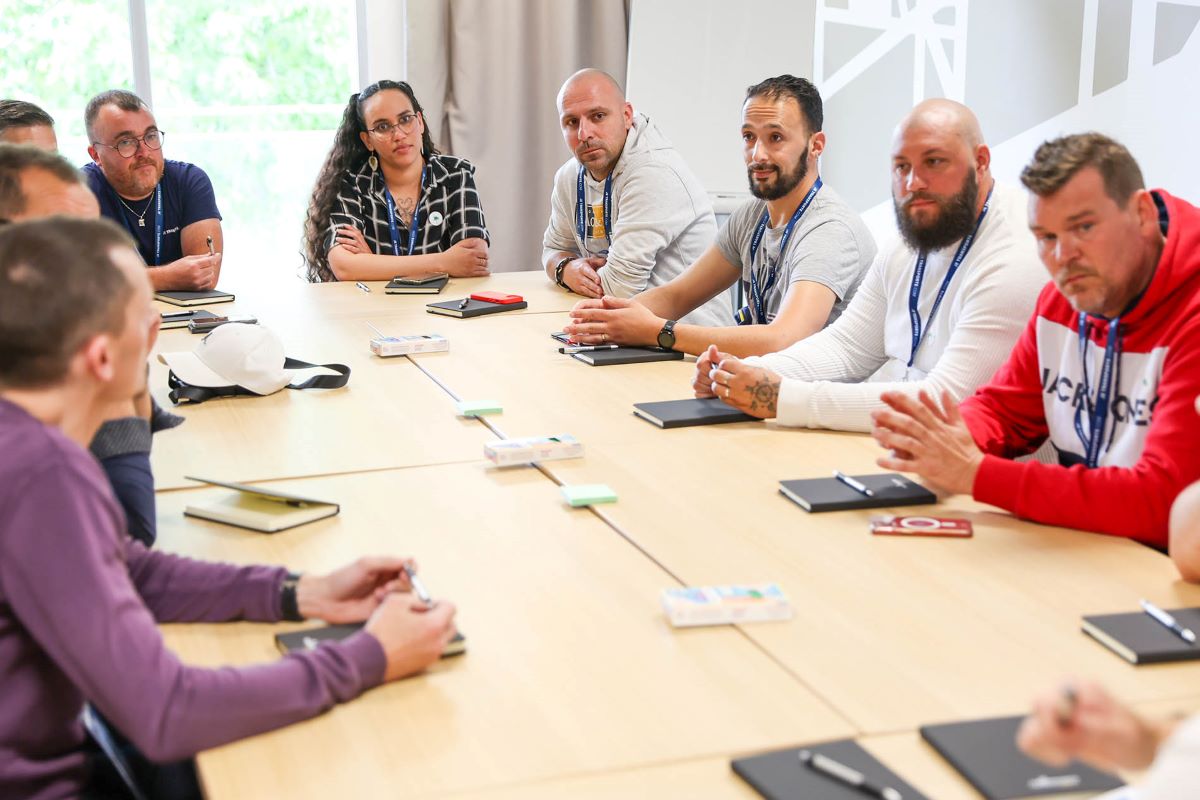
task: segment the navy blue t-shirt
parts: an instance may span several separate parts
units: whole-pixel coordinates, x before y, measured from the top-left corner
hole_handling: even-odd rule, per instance
[[[184,162],[165,159],[165,169],[161,180],[163,212],[163,229],[161,257],[155,262],[155,193],[144,199],[136,201],[122,200],[108,182],[97,164],[89,163],[82,168],[90,189],[98,199],[101,214],[123,226],[137,241],[140,254],[148,266],[166,265],[183,257],[180,232],[186,226],[205,219],[221,219],[210,179],[200,167]],[[139,216],[144,213],[145,226],[139,226]]]

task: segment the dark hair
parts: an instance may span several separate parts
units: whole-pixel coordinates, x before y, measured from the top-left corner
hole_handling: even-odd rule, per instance
[[[0,227],[0,388],[40,388],[62,381],[76,352],[89,338],[103,332],[118,333],[124,329],[126,305],[134,288],[111,257],[113,248],[135,248],[129,236],[111,221],[54,217]]]
[[[111,104],[123,111],[133,112],[143,109],[150,111],[149,106],[134,93],[124,90],[115,89],[106,91],[96,95],[87,103],[84,116],[85,129],[89,142],[95,142],[93,127],[95,120],[103,106]]]
[[[55,121],[49,114],[37,105],[24,101],[12,99],[0,99],[0,132],[12,127],[53,126]]]
[[[1140,168],[1128,150],[1118,142],[1100,133],[1090,132],[1067,136],[1045,142],[1039,146],[1032,160],[1021,173],[1021,182],[1035,195],[1045,197],[1058,191],[1081,170],[1087,167],[1095,167],[1102,178],[1106,194],[1123,208],[1131,196],[1145,186]]]
[[[767,79],[748,88],[744,102],[756,97],[764,97],[771,100],[790,98],[796,101],[799,106],[811,134],[823,130],[823,103],[818,90],[809,80],[786,74]]]
[[[32,145],[4,143],[0,142],[0,218],[9,219],[26,211],[27,201],[21,185],[21,174],[30,169],[40,169],[67,183],[83,184],[82,174],[69,162],[61,156]]]
[[[334,144],[318,175],[305,219],[303,249],[307,279],[312,282],[322,282],[336,279],[328,263],[327,241],[329,220],[341,185],[347,173],[357,172],[371,155],[358,134],[367,131],[361,108],[369,98],[383,90],[397,90],[403,92],[411,102],[414,112],[424,117],[423,110],[409,84],[390,80],[382,80],[372,84],[350,98],[335,136]],[[422,138],[422,157],[427,160],[436,152],[427,123]]]

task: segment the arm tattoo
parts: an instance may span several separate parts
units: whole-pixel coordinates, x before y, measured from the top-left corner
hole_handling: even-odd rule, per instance
[[[765,376],[749,387],[750,401],[750,411],[765,413],[770,416],[775,416],[780,385],[778,380],[774,380],[771,376]]]

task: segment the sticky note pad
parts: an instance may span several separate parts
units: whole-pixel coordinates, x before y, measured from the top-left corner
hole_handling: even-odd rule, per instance
[[[568,503],[573,507],[579,507],[605,503],[612,503],[617,501],[617,495],[609,486],[602,484],[590,484],[588,485],[565,485],[561,487],[562,494]]]
[[[492,401],[468,401],[464,400],[457,403],[458,415],[466,417],[476,417],[485,415],[498,414],[502,413],[502,407],[498,402]]]

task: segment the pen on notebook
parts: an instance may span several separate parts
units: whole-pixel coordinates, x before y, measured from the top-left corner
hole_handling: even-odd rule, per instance
[[[882,786],[877,786],[869,782],[863,774],[835,760],[821,754],[806,750],[800,750],[798,756],[802,764],[811,769],[858,790],[863,793],[884,800],[903,800],[901,793],[892,787]]]
[[[209,256],[214,256],[215,254],[213,238],[210,234],[206,238],[208,253]]]
[[[367,293],[370,293],[370,288],[364,283],[360,281],[355,282],[356,287]]]
[[[1143,598],[1139,604],[1147,614],[1189,644],[1196,644],[1196,635],[1191,629],[1181,626],[1172,615]]]
[[[470,298],[463,298],[458,306],[459,310],[466,309]]]
[[[431,607],[434,605],[433,599],[417,576],[411,566],[406,563],[404,569],[409,578],[413,591],[422,602]]]
[[[835,469],[833,474],[836,479],[851,488],[867,497],[875,497],[875,492],[857,480]]]
[[[559,353],[569,354],[589,351],[608,350],[618,349],[620,346],[613,344],[606,344],[602,345],[569,345],[559,348]]]

